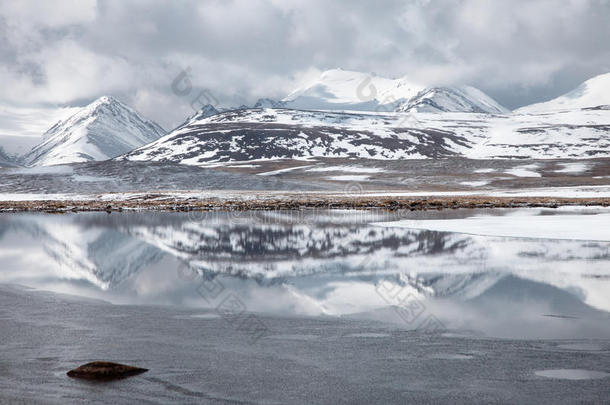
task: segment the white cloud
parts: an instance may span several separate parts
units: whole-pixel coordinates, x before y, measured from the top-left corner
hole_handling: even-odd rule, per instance
[[[47,27],[53,27],[74,24],[83,24],[95,20],[97,7],[96,0],[54,0],[50,1],[30,0],[4,0],[0,2],[0,15],[12,22],[21,25],[35,25]]]
[[[341,67],[395,77],[407,75],[418,81],[434,84],[469,83],[481,88],[511,107],[547,99],[569,90],[587,78],[610,70],[610,23],[610,2],[606,0],[493,0],[452,0],[418,1],[386,0],[382,4],[365,0],[335,1],[313,0],[185,1],[155,0],[78,0],[14,1],[0,0],[0,102],[19,104],[84,102],[105,94],[114,94],[144,110],[167,127],[179,123],[189,111],[189,102],[172,94],[170,86],[172,78],[183,68],[189,66],[193,69],[193,83],[198,88],[208,88],[224,105],[255,101],[259,97],[281,97],[322,69]]]

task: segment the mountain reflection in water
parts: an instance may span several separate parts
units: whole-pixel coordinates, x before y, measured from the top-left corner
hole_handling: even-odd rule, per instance
[[[412,329],[429,314],[449,329],[472,330],[502,336],[609,337],[610,287],[610,242],[495,237],[381,226],[370,224],[415,216],[466,216],[473,212],[433,213],[399,213],[347,211],[285,212],[146,213],[45,215],[41,214],[3,214],[0,218],[0,282],[16,284],[110,301],[115,303],[169,305],[207,308],[215,305],[202,297],[198,285],[213,279],[240,298],[249,311],[286,315],[321,315],[361,317],[393,322]],[[418,321],[397,317],[391,308],[404,304],[406,298],[416,301],[424,314]]]

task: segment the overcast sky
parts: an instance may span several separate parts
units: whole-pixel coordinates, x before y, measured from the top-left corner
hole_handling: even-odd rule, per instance
[[[196,88],[207,88],[223,105],[253,103],[259,97],[282,98],[297,85],[327,69],[339,67],[393,77],[405,76],[429,84],[470,84],[480,88],[510,109],[559,96],[592,76],[610,71],[610,0],[412,0],[350,0],[211,0],[207,1],[167,0],[0,0],[0,103],[15,106],[28,106],[84,103],[105,94],[115,95],[167,128],[181,122],[190,111],[189,102],[197,93],[180,96],[171,91],[172,80],[185,68],[190,68],[191,81]]]

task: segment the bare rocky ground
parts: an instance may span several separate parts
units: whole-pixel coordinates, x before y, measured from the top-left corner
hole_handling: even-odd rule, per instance
[[[385,160],[323,159],[234,162],[206,167],[199,167],[164,163],[112,161],[32,168],[0,168],[0,211],[112,211],[126,209],[178,210],[243,209],[346,208],[435,209],[451,208],[548,207],[563,205],[608,205],[610,201],[607,194],[585,197],[560,191],[566,187],[597,187],[610,186],[610,159],[556,160],[477,160],[451,158],[443,159],[389,161]],[[497,196],[498,191],[519,191],[524,189],[542,191],[534,196]]]
[[[424,191],[476,191],[484,193],[488,190],[501,189],[514,189],[536,187],[560,187],[590,185],[610,185],[610,158],[576,160],[572,159],[533,160],[477,160],[458,158],[411,160],[332,159],[318,159],[310,161],[286,160],[237,164],[221,169],[235,173],[260,175],[273,171],[293,169],[271,175],[278,180],[323,183],[331,186],[334,190],[348,182],[357,182],[363,191],[383,190]],[[353,175],[356,180],[334,180],[339,176]]]

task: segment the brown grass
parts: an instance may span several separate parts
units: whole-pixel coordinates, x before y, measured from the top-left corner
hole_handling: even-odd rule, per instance
[[[221,210],[231,211],[258,210],[283,210],[317,208],[340,209],[379,209],[396,210],[400,209],[419,210],[436,210],[466,208],[502,208],[541,207],[556,208],[560,206],[610,206],[610,198],[560,198],[538,197],[517,197],[453,196],[428,198],[424,197],[388,197],[303,195],[296,197],[249,199],[155,199],[150,196],[144,196],[124,200],[104,201],[89,200],[85,201],[0,201],[0,212],[46,212],[53,213],[98,211],[115,212],[126,210],[157,211],[198,211]]]

